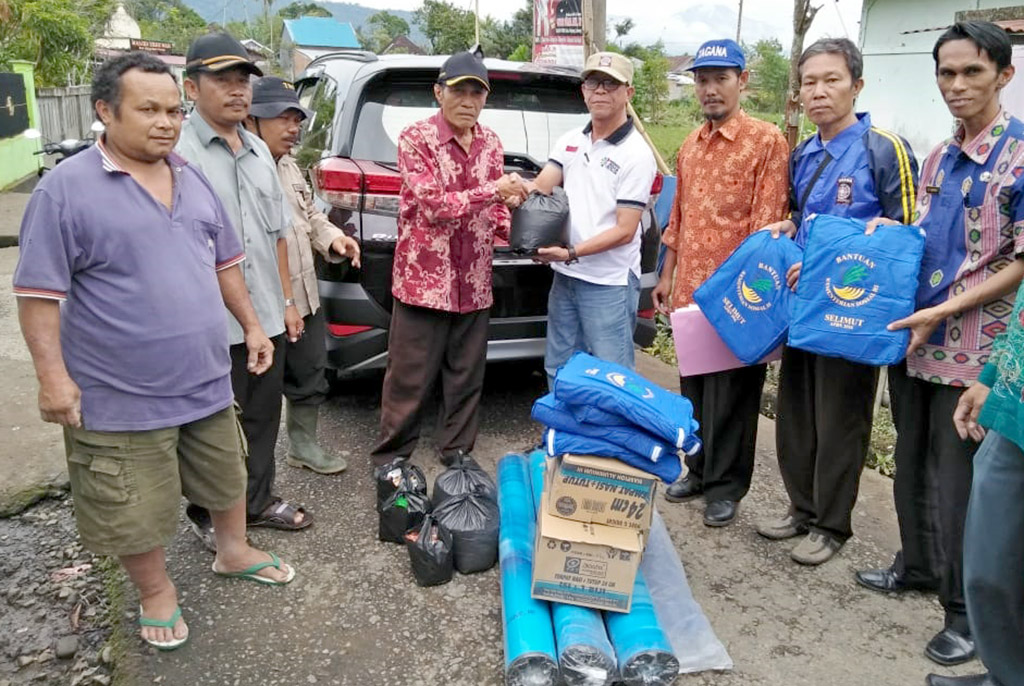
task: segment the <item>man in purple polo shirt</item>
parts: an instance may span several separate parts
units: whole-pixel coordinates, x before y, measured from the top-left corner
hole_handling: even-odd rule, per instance
[[[118,556],[140,594],[141,638],[158,649],[175,649],[189,638],[173,584],[166,571],[164,547],[176,533],[181,494],[212,511],[218,546],[213,572],[279,586],[292,580],[295,570],[272,555],[248,546],[245,536],[246,475],[241,432],[233,407],[225,305],[243,326],[251,371],[262,374],[270,367],[274,348],[258,322],[238,266],[245,256],[219,200],[204,176],[172,151],[181,128],[180,97],[173,77],[165,63],[140,52],[111,59],[95,72],[91,101],[107,132],[97,145],[61,165],[38,184],[23,217],[20,238],[21,253],[14,278],[21,327],[40,382],[39,405],[43,420],[64,425],[69,474],[82,543],[97,554]]]

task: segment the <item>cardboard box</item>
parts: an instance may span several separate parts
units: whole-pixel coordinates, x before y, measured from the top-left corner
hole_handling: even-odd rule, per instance
[[[547,501],[551,494],[546,492],[544,505],[541,509],[534,558],[531,596],[535,598],[618,612],[629,612],[635,580],[643,549],[643,536],[638,530],[612,527],[560,518],[550,514]]]
[[[649,473],[610,458],[566,454],[561,458],[548,479],[551,491],[549,513],[559,517],[608,526],[635,529],[646,535],[651,523],[658,478]]]

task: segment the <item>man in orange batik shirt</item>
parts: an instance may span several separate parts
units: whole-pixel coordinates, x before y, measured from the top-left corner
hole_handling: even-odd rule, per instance
[[[662,239],[667,249],[660,279],[653,293],[655,306],[663,313],[690,304],[693,293],[751,233],[786,217],[788,204],[788,146],[777,126],[748,116],[740,107],[740,97],[749,79],[743,51],[734,40],[711,40],[702,45],[690,70],[694,73],[696,93],[707,121],[684,140],[677,157],[678,186],[669,226]],[[666,490],[666,498],[673,503],[705,496],[704,523],[709,526],[726,526],[734,520],[740,500],[746,495],[751,483],[760,399],[767,365],[759,364],[732,370],[680,379],[681,393],[693,402],[695,418],[701,424],[704,451],[687,459],[688,474]]]

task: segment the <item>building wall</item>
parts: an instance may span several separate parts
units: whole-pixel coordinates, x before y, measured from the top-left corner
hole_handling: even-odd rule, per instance
[[[4,160],[0,167],[0,191],[13,185],[36,172],[38,168],[40,158],[33,154],[39,147],[39,141],[28,139],[20,135],[0,139],[0,160]],[[24,61],[13,61],[12,72],[23,75],[26,91],[26,99],[30,128],[38,128],[38,115],[35,94],[34,75],[32,63]]]
[[[954,22],[956,12],[971,9],[986,9],[1007,6],[1006,0],[864,0],[862,12],[860,42],[864,57],[865,86],[858,101],[858,110],[869,111],[875,124],[895,132],[907,139],[919,160],[923,159],[932,148],[951,134],[955,124],[936,86],[932,47],[944,29]],[[1004,102],[1013,104],[1011,111],[1018,116],[1024,116],[1024,111],[1016,111],[1018,102],[1024,103],[1024,51],[1015,47],[1014,56],[1017,74],[1004,96]],[[902,32],[939,29],[909,34]]]

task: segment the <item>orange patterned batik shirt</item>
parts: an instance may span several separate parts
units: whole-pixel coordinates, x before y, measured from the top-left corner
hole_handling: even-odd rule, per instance
[[[680,148],[677,158],[677,189],[673,204],[669,226],[663,236],[663,243],[677,253],[676,271],[672,296],[672,308],[678,308],[690,304],[693,292],[716,270],[745,238],[755,231],[788,216],[788,144],[776,125],[751,117],[741,110],[713,133],[709,121],[687,137]]]

